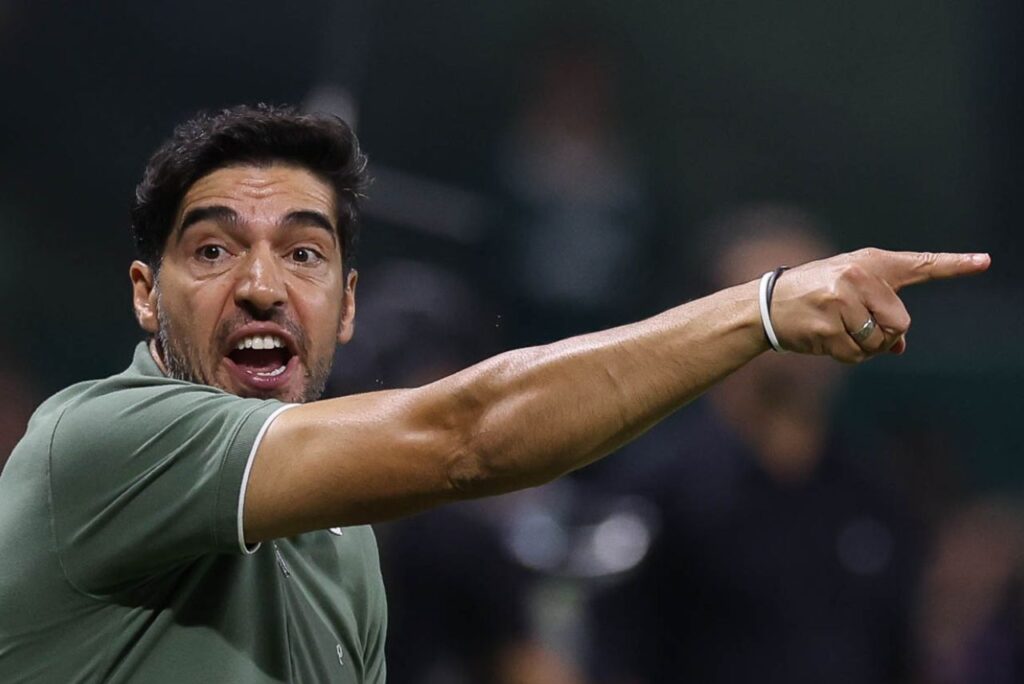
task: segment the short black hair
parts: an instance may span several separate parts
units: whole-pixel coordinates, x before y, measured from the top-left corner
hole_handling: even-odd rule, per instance
[[[350,126],[336,116],[304,114],[290,106],[260,104],[231,107],[214,113],[201,112],[176,127],[171,135],[150,158],[138,185],[131,211],[131,233],[140,259],[154,268],[158,267],[180,203],[190,187],[199,179],[220,168],[241,164],[266,164],[281,162],[303,167],[333,186],[337,208],[337,226],[345,267],[353,265],[359,230],[359,202],[367,185],[366,159]]]

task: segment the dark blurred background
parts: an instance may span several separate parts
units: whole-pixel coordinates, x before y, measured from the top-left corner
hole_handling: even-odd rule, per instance
[[[338,356],[333,393],[421,383],[502,350],[634,320],[726,284],[716,267],[742,213],[761,226],[807,216],[816,238],[840,251],[868,245],[899,249],[990,251],[995,265],[985,277],[906,292],[915,323],[904,358],[876,360],[842,375],[823,421],[885,494],[906,532],[909,654],[891,681],[1024,681],[1017,598],[1016,508],[1024,471],[1019,420],[1024,380],[1020,208],[1024,151],[1021,71],[1024,6],[1017,0],[904,2],[506,2],[376,0],[279,2],[74,3],[0,1],[0,380],[0,464],[37,403],[62,386],[122,370],[140,336],[129,307],[127,209],[146,158],[175,124],[194,112],[247,101],[287,102],[341,115],[356,125],[376,180],[369,193],[361,252],[358,335]],[[555,487],[381,529],[396,649],[419,622],[455,644],[432,665],[409,644],[391,652],[393,681],[600,681],[600,624],[615,623],[601,601],[651,569],[673,518],[616,457]],[[599,563],[581,549],[596,529],[631,530],[645,541]],[[690,437],[652,437],[628,458],[643,472]],[[675,681],[671,676],[631,671],[627,662],[615,681]],[[692,645],[684,630],[659,622],[673,649]],[[562,540],[555,551],[522,544],[546,535]],[[970,618],[948,606],[983,605]],[[424,539],[447,539],[438,547],[420,548]],[[975,594],[956,594],[977,577]],[[955,566],[965,553],[978,563]]]

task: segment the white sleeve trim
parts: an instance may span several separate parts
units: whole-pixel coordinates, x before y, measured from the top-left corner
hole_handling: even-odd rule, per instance
[[[252,555],[259,548],[260,542],[250,547],[245,542],[243,524],[244,502],[251,469],[259,446],[267,430],[273,421],[282,413],[299,405],[297,404],[287,404],[274,411],[264,422],[253,442],[245,468],[239,494],[237,514],[237,529],[239,546],[243,554]]]

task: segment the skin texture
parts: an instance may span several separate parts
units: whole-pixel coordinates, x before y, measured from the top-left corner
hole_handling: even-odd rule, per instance
[[[319,398],[329,371],[336,344],[352,339],[357,272],[351,271],[343,278],[342,257],[336,230],[329,231],[305,219],[286,221],[288,215],[302,211],[324,216],[333,225],[337,221],[332,187],[306,170],[284,165],[260,167],[244,166],[222,168],[198,180],[184,196],[157,275],[146,264],[136,261],[130,268],[136,315],[143,329],[156,335],[155,357],[169,375],[222,388],[240,396],[271,397],[292,403]],[[282,386],[271,391],[248,385],[231,372],[225,359],[238,332],[261,322],[262,332],[280,331],[293,340],[299,361]],[[227,209],[195,222],[182,232],[182,220],[192,212],[213,207]]]
[[[280,415],[269,427],[253,461],[243,514],[246,541],[255,542],[329,527],[387,520],[455,500],[496,494],[543,483],[609,453],[769,348],[760,323],[756,280],[715,293],[640,322],[547,345],[508,352],[421,388],[370,393],[308,403]],[[169,349],[153,349],[161,365],[241,396],[271,396],[291,402],[317,397],[319,370],[327,367],[335,345],[351,339],[355,304],[355,272],[343,277],[340,249],[324,229],[284,220],[296,210],[335,216],[329,187],[304,169],[276,165],[264,167],[240,166],[217,170],[196,182],[185,195],[157,280],[149,267],[136,261],[131,268],[136,315],[144,330],[162,336]],[[797,266],[778,281],[772,311],[774,325],[785,349],[855,362],[901,347],[911,320],[895,292],[905,285],[985,271],[988,255],[898,253],[869,249]],[[232,376],[223,358],[239,325],[270,321],[295,338],[300,370],[271,392],[255,392]],[[236,215],[233,221],[205,219],[180,232],[191,210],[224,206]],[[860,345],[849,335],[866,321],[870,311],[880,328]],[[298,248],[313,249],[325,257],[313,267],[296,264]]]

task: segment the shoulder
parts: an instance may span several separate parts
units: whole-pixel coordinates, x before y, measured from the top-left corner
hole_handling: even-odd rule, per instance
[[[142,445],[164,437],[185,438],[199,427],[231,419],[255,410],[266,403],[260,400],[239,398],[212,387],[164,378],[137,376],[126,372],[112,377],[79,386],[76,391],[56,396],[52,410],[52,454],[87,451],[91,446]]]
[[[263,425],[282,406],[280,402],[241,398],[212,387],[134,372],[132,368],[118,375],[77,386],[53,398],[36,445],[47,454],[50,486],[54,497],[65,499],[98,496],[117,498],[133,487],[155,482],[176,482],[181,486],[199,487],[199,481],[215,481],[226,472],[242,471]]]

